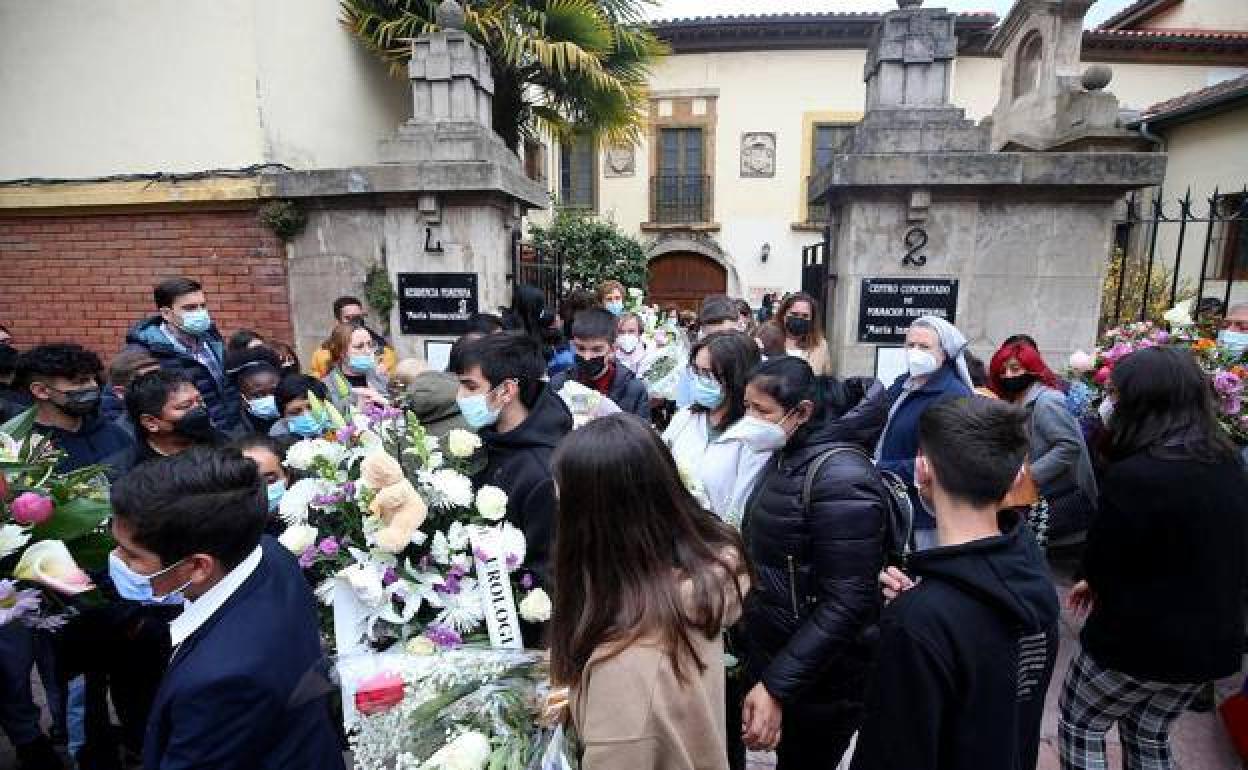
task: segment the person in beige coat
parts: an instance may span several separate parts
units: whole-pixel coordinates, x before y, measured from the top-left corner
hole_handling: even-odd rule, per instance
[[[569,716],[582,745],[582,770],[723,770],[727,769],[726,731],[740,725],[725,726],[723,629],[737,619],[749,579],[740,538],[732,528],[701,507],[685,487],[670,453],[649,426],[632,415],[621,413],[597,419],[566,437],[552,460],[560,507],[555,553],[554,602],[550,641],[551,680],[570,689]]]

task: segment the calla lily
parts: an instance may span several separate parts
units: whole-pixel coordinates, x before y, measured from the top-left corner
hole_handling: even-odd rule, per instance
[[[95,587],[88,576],[79,567],[63,542],[59,540],[47,540],[34,543],[24,551],[14,571],[14,577],[30,581],[67,595],[75,595],[91,590]]]

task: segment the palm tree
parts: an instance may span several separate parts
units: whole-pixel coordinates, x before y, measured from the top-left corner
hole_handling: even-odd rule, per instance
[[[465,30],[484,46],[491,59],[494,79],[493,128],[511,148],[518,148],[521,139],[533,139],[545,133],[561,138],[584,132],[605,143],[637,142],[645,115],[647,79],[651,65],[668,50],[642,23],[642,8],[655,0],[468,0]],[[411,39],[437,29],[435,15],[439,0],[341,0],[342,23],[368,48],[389,64],[392,74],[405,78]]]

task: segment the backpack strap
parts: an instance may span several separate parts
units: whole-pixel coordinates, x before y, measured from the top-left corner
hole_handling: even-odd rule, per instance
[[[835,455],[843,453],[851,453],[860,456],[869,466],[874,467],[870,457],[863,451],[853,446],[839,445],[824,451],[814,458],[808,466],[804,479],[800,501],[804,516],[809,517],[813,487],[819,471],[825,463]]]

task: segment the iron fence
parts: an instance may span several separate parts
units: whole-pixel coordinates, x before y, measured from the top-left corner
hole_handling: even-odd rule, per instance
[[[1248,276],[1248,185],[1239,192],[1225,193],[1217,190],[1205,199],[1194,198],[1189,188],[1182,198],[1167,200],[1161,190],[1145,201],[1137,192],[1127,197],[1123,219],[1116,221],[1108,274],[1102,298],[1102,327],[1112,327],[1131,320],[1160,320],[1160,315],[1178,302],[1193,299],[1193,316],[1208,318],[1224,315],[1233,299],[1248,300],[1248,291],[1241,291]]]
[[[829,273],[829,260],[831,233],[830,227],[824,226],[822,241],[802,247],[802,291],[811,295],[818,301],[824,313],[825,321],[832,315],[828,302],[830,285],[836,278]]]
[[[711,177],[703,175],[660,175],[651,177],[650,194],[650,209],[653,222],[662,224],[701,223],[712,221],[713,207]]]
[[[512,266],[511,277],[516,285],[528,285],[536,287],[542,291],[546,300],[546,307],[554,312],[563,296],[564,274],[564,266],[562,254],[545,252],[530,244],[523,244],[518,228],[512,235]]]

